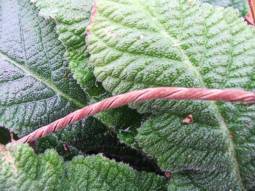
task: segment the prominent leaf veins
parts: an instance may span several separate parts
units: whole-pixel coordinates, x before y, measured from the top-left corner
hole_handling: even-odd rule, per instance
[[[71,162],[63,162],[63,160],[54,150],[48,150],[43,154],[37,155],[26,145],[16,145],[18,146],[8,145],[6,148],[0,145],[0,187],[1,191],[13,190],[26,191],[34,191],[32,190],[42,191],[46,190],[49,191],[67,191],[71,190],[76,191],[109,190],[118,191],[122,190],[147,191],[159,191],[165,189],[165,183],[162,178],[150,173],[138,172],[134,170],[127,165],[110,160],[100,155],[84,157],[80,156],[75,157]]]
[[[55,27],[54,23],[46,21],[38,17],[35,7],[25,0],[18,1],[14,0],[0,2],[0,90],[0,124],[10,129],[21,136],[39,127],[59,118],[72,111],[86,104],[86,97],[81,89],[73,78],[68,68],[68,64],[64,56],[65,49],[57,38],[55,31]]]
[[[90,63],[94,68],[94,73],[97,79],[102,82],[105,89],[113,93],[117,94],[136,89],[159,86],[174,86],[220,88],[231,88],[235,87],[250,89],[255,87],[253,79],[255,58],[255,45],[254,30],[239,18],[239,13],[231,8],[214,7],[208,4],[202,4],[197,1],[175,0],[98,0],[94,9],[95,14],[89,27],[87,40],[90,57]],[[174,172],[174,179],[169,185],[169,189],[208,190],[248,190],[254,188],[254,165],[255,142],[254,121],[252,115],[254,108],[225,103],[182,101],[162,101],[158,100],[132,106],[140,111],[153,114],[142,126],[135,139],[146,153],[156,158],[161,168]],[[182,120],[192,113],[194,120],[194,124],[186,125],[182,124]]]
[[[59,40],[62,42],[66,49],[66,54],[69,61],[69,66],[75,78],[88,96],[90,102],[95,102],[107,97],[112,96],[107,92],[106,92],[100,84],[96,80],[93,74],[93,70],[88,64],[88,53],[86,53],[86,49],[85,36],[86,27],[89,22],[89,18],[91,11],[92,4],[92,0],[75,0],[77,1],[69,0],[32,0],[36,6],[40,10],[39,14],[48,20],[53,19],[56,24],[56,31],[58,35]],[[140,118],[137,113],[125,107],[119,109],[101,113],[96,116],[98,118],[105,124],[109,127],[120,128],[122,127],[125,128],[135,125]],[[130,121],[130,116],[134,120]]]

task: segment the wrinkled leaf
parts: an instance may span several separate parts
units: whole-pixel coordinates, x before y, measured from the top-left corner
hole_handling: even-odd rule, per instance
[[[59,37],[56,33],[55,23],[50,20],[46,20],[38,16],[38,10],[27,0],[13,1],[1,2],[1,25],[4,30],[1,30],[0,34],[0,73],[1,89],[0,96],[0,124],[19,135],[19,137],[23,136],[38,128],[64,116],[69,113],[87,104],[85,94],[73,78],[68,68],[68,62],[65,57],[65,53],[66,49],[58,39]],[[92,118],[69,126],[68,128],[56,134],[44,138],[40,140],[34,145],[36,152],[42,152],[48,148],[55,148],[65,159],[69,159],[78,154],[85,154],[92,151],[96,153],[102,152],[102,148],[107,148],[107,153],[111,151],[113,147],[124,150],[129,148],[116,145],[116,139],[111,131],[99,122]],[[128,116],[120,122],[122,115],[117,112],[112,111],[110,117],[104,116],[106,122],[125,125],[131,124],[129,116]],[[1,143],[6,144],[9,140],[2,132],[0,138]],[[137,121],[137,116],[135,113],[133,120]],[[129,110],[124,108],[125,115]]]
[[[85,35],[86,27],[89,22],[89,17],[91,13],[92,0],[61,0],[63,1],[55,0],[32,0],[41,12],[38,13],[46,19],[53,19],[56,24],[56,30],[60,40],[66,48],[66,54],[69,61],[69,66],[75,78],[83,89],[89,97],[91,102],[95,102],[111,96],[109,93],[104,90],[101,84],[97,83],[95,78],[93,74],[92,68],[88,64],[88,55],[86,51]],[[127,127],[136,125],[140,118],[138,114],[131,110],[126,107],[121,108],[98,114],[97,117],[99,119],[105,124],[110,127],[115,128]]]
[[[0,18],[0,87],[0,124],[13,131],[20,136],[24,135],[39,127],[59,118],[78,108],[83,107],[86,103],[86,98],[82,90],[73,78],[68,68],[68,64],[64,55],[65,49],[60,41],[58,41],[54,23],[50,22],[38,17],[37,10],[26,0],[11,0],[9,1],[1,1]]]
[[[73,190],[77,191],[108,190],[118,191],[122,190],[145,191],[156,191],[165,190],[164,179],[150,173],[138,172],[127,165],[110,160],[100,155],[84,157],[80,156],[75,157],[71,162],[63,162],[63,160],[54,150],[47,150],[44,154],[36,155],[27,145],[9,145],[6,147],[0,146],[0,187],[1,191],[14,190],[24,191],[45,190],[49,191],[58,190],[65,191]]]
[[[39,14],[48,20],[53,19],[56,23],[56,30],[60,40],[66,48],[66,54],[70,62],[69,65],[72,72],[82,88],[86,89],[91,97],[99,93],[103,93],[103,89],[97,86],[94,76],[91,70],[87,65],[88,59],[88,54],[85,53],[86,48],[85,41],[85,31],[88,24],[91,11],[92,0],[61,0],[63,1],[55,0],[32,0],[38,8],[40,10]]]
[[[93,151],[97,153],[102,152],[101,149],[107,147],[109,152],[117,147],[116,142],[115,134],[109,131],[110,130],[97,120],[92,117],[73,124],[66,128],[61,131],[38,140],[34,146],[36,152],[41,153],[50,148],[55,149],[62,156],[66,159],[69,159],[78,154],[85,154]]]
[[[94,73],[97,79],[102,82],[105,89],[115,94],[148,87],[169,86],[220,88],[244,88],[249,90],[254,88],[255,38],[254,28],[247,26],[243,19],[239,18],[239,13],[231,8],[214,7],[208,4],[202,4],[197,1],[175,0],[97,0],[91,25],[89,26],[87,40],[89,53],[91,54],[89,62],[94,68]],[[143,113],[154,113],[151,117],[144,122],[137,135],[136,140],[145,153],[155,158],[162,169],[173,172],[173,180],[169,184],[169,189],[182,190],[245,190],[254,189],[255,169],[255,140],[254,107],[241,106],[228,103],[203,102],[199,101],[161,101],[157,100],[139,104],[133,104],[132,107]],[[182,122],[187,115],[192,115],[194,123],[185,126]]]

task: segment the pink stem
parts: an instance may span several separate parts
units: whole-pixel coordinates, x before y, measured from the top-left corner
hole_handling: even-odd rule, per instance
[[[111,97],[73,112],[62,118],[57,120],[50,124],[42,127],[13,143],[29,143],[46,136],[52,133],[60,130],[64,128],[70,124],[78,121],[87,117],[103,111],[120,107],[131,103],[135,103],[142,102],[155,99],[174,100],[202,100],[221,101],[242,102],[251,103],[255,103],[255,93],[251,92],[244,91],[239,89],[227,89],[223,90],[215,89],[193,88],[164,87],[157,88],[149,88],[147,89],[134,91],[127,93]]]
[[[249,23],[247,24],[254,25],[255,25],[255,0],[248,0],[249,7],[249,11],[246,17],[245,16],[245,20]]]
[[[255,9],[254,11],[255,7],[255,3],[254,0],[247,0],[249,1],[249,5],[251,13],[252,19],[253,19],[253,23],[255,23]]]

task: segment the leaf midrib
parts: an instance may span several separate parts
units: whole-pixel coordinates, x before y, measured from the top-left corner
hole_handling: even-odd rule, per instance
[[[77,107],[80,108],[84,106],[84,104],[77,100],[72,97],[64,92],[60,89],[54,84],[49,80],[39,75],[23,64],[18,63],[17,61],[11,58],[7,55],[0,51],[0,58],[7,61],[11,64],[18,68],[28,75],[30,75],[31,76],[45,85],[56,93],[56,95],[58,95],[62,97],[72,103]]]
[[[147,11],[147,15],[151,17],[151,21],[157,21],[157,23],[153,22],[161,29],[160,32],[163,35],[167,37],[176,45],[175,48],[179,48],[178,49],[181,53],[184,59],[184,64],[187,64],[190,69],[194,72],[201,83],[202,87],[207,88],[207,87],[201,75],[197,69],[193,65],[189,58],[185,52],[182,48],[177,40],[173,37],[171,35],[158,19],[158,15],[154,10],[153,14],[152,11],[147,8],[140,0],[134,1],[137,5],[139,7],[146,13]],[[222,131],[223,135],[225,135],[228,140],[229,144],[228,151],[233,160],[235,169],[236,173],[237,172],[239,183],[243,190],[245,190],[242,180],[239,166],[238,161],[236,156],[235,145],[231,138],[231,133],[228,128],[226,123],[225,122],[223,117],[220,112],[218,107],[215,102],[209,102],[209,103],[215,111],[216,118],[219,123],[219,126]]]

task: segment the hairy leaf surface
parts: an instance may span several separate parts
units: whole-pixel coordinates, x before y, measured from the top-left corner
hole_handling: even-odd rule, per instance
[[[28,133],[37,128],[61,117],[86,104],[86,98],[82,90],[73,78],[68,68],[68,63],[64,56],[65,49],[60,41],[58,41],[54,23],[50,22],[38,17],[38,13],[33,5],[31,5],[28,0],[11,0],[9,1],[1,1],[0,6],[0,90],[0,124],[12,130],[20,136]]]
[[[101,90],[96,87],[96,83],[93,74],[91,70],[87,65],[88,59],[88,54],[85,53],[86,48],[85,41],[85,31],[88,24],[92,5],[92,0],[77,0],[79,1],[65,0],[61,1],[57,0],[32,0],[38,8],[40,10],[39,14],[48,20],[53,19],[56,23],[57,34],[59,35],[59,40],[63,43],[67,50],[66,54],[70,62],[69,65],[75,77],[81,86],[82,88],[86,89],[91,96],[95,95]]]
[[[90,63],[94,68],[94,73],[97,79],[102,82],[105,89],[115,94],[148,87],[167,86],[201,87],[214,88],[241,88],[254,89],[255,43],[254,29],[250,27],[239,17],[239,13],[231,8],[226,9],[206,4],[202,4],[197,1],[175,0],[97,0],[94,9],[94,14],[89,27],[87,40],[90,57]],[[174,171],[173,181],[169,184],[169,189],[182,190],[245,190],[254,189],[255,169],[254,157],[255,151],[254,128],[255,124],[253,119],[254,107],[241,106],[228,103],[203,102],[199,101],[161,101],[157,100],[138,105],[131,105],[141,112],[154,113],[142,126],[137,135],[136,140],[144,151],[155,158],[162,169]],[[194,123],[185,125],[182,122],[185,116],[192,114]]]
[[[93,74],[93,71],[89,65],[88,67],[88,55],[86,52],[85,34],[86,28],[89,22],[89,18],[91,11],[92,4],[92,0],[75,0],[77,1],[67,0],[62,1],[56,0],[32,0],[38,8],[40,10],[39,14],[48,20],[51,19],[55,20],[57,34],[59,35],[59,39],[64,45],[66,49],[66,54],[69,61],[69,66],[75,78],[88,96],[89,96],[91,102],[95,102],[103,99],[110,96],[96,80]],[[106,112],[98,114],[97,116],[102,122],[108,126],[116,128],[125,127],[136,124],[140,117],[133,111],[125,107],[119,109]],[[131,122],[129,117],[127,117],[127,112],[133,119]]]
[[[239,10],[242,16],[246,16],[246,15],[248,12],[248,7],[247,0],[202,0],[200,1],[205,2],[215,5],[225,7],[233,7]]]
[[[6,147],[0,146],[0,187],[1,191],[13,190],[26,191],[41,191],[45,190],[50,191],[56,190],[63,191],[75,190],[76,191],[109,190],[118,191],[122,190],[145,191],[158,191],[166,189],[163,179],[153,174],[135,171],[127,165],[110,160],[100,155],[84,157],[80,156],[75,157],[71,162],[64,162],[62,158],[53,150],[47,150],[44,154],[36,155],[31,148],[25,145],[9,145]]]
[[[13,1],[1,2],[1,8],[0,15],[1,19],[0,24],[1,28],[0,35],[0,124],[13,131],[21,137],[40,127],[60,118],[73,111],[88,104],[83,91],[73,78],[68,66],[68,62],[65,57],[65,48],[58,39],[54,22],[39,17],[37,9],[27,0]],[[105,147],[111,149],[116,140],[105,126],[94,119],[81,121],[54,135],[49,136],[39,141],[35,146],[36,152],[41,152],[49,147],[54,148],[62,155],[66,158],[70,158],[78,153],[85,153],[91,150],[100,150]],[[123,116],[113,116],[115,125],[122,122],[117,121]],[[0,138],[2,143],[6,143],[6,138],[2,132]],[[63,148],[67,144],[70,149]],[[110,124],[112,118],[107,118]]]

